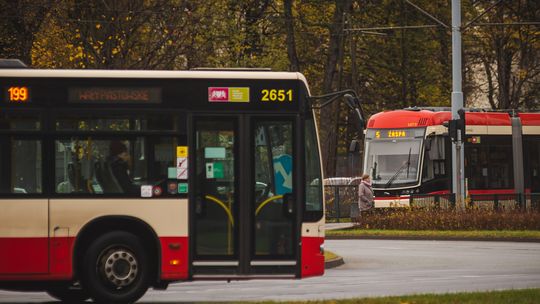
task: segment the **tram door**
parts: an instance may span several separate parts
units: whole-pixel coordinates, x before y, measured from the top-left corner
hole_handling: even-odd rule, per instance
[[[192,267],[194,277],[209,275],[215,276],[280,275],[294,276],[297,268],[297,251],[298,237],[296,221],[298,211],[294,179],[295,175],[296,153],[294,145],[296,134],[295,119],[259,117],[244,115],[230,118],[198,117],[193,118],[194,131],[192,144],[194,156],[195,176],[192,177],[194,187],[191,198],[192,210]]]

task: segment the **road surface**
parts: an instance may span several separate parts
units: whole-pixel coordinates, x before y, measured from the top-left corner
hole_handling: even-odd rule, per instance
[[[540,288],[540,243],[452,241],[370,240],[326,240],[326,248],[342,256],[346,264],[326,271],[325,276],[301,280],[263,280],[232,282],[196,282],[173,284],[165,291],[150,291],[141,299],[142,303],[211,301],[274,300],[278,301],[328,299],[412,294],[419,293],[436,293],[528,288]],[[54,301],[44,293],[25,293],[0,291],[0,303],[49,302]]]

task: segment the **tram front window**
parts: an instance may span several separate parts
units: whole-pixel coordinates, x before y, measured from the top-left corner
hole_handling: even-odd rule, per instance
[[[364,171],[372,176],[374,187],[379,188],[391,188],[414,185],[418,182],[419,176],[419,166],[420,154],[422,143],[422,139],[386,139],[382,140],[368,140],[366,143],[366,159]]]

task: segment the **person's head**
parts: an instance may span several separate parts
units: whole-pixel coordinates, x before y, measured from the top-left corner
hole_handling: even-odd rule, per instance
[[[112,156],[116,156],[120,158],[125,161],[129,161],[129,155],[128,150],[125,144],[120,141],[111,141],[110,146],[110,155]]]
[[[361,180],[363,181],[370,182],[370,175],[368,174],[364,174],[361,176]]]

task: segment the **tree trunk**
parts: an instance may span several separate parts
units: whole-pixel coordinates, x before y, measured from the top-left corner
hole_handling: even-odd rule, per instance
[[[325,66],[323,84],[323,93],[329,93],[334,87],[334,82],[343,46],[343,27],[345,18],[345,14],[350,12],[351,6],[351,0],[336,0],[333,20],[330,29],[329,47],[327,53],[327,58]],[[338,139],[337,129],[339,116],[339,110],[340,108],[338,103],[334,103],[321,111],[321,125],[329,127],[322,134],[325,142],[323,154],[325,173],[326,176],[334,176],[336,173],[336,166],[337,158],[336,158]]]
[[[300,67],[298,58],[296,50],[296,45],[294,31],[294,22],[293,18],[292,9],[293,0],[284,0],[284,12],[286,32],[286,37],[287,51],[290,64],[290,71],[300,71]]]

